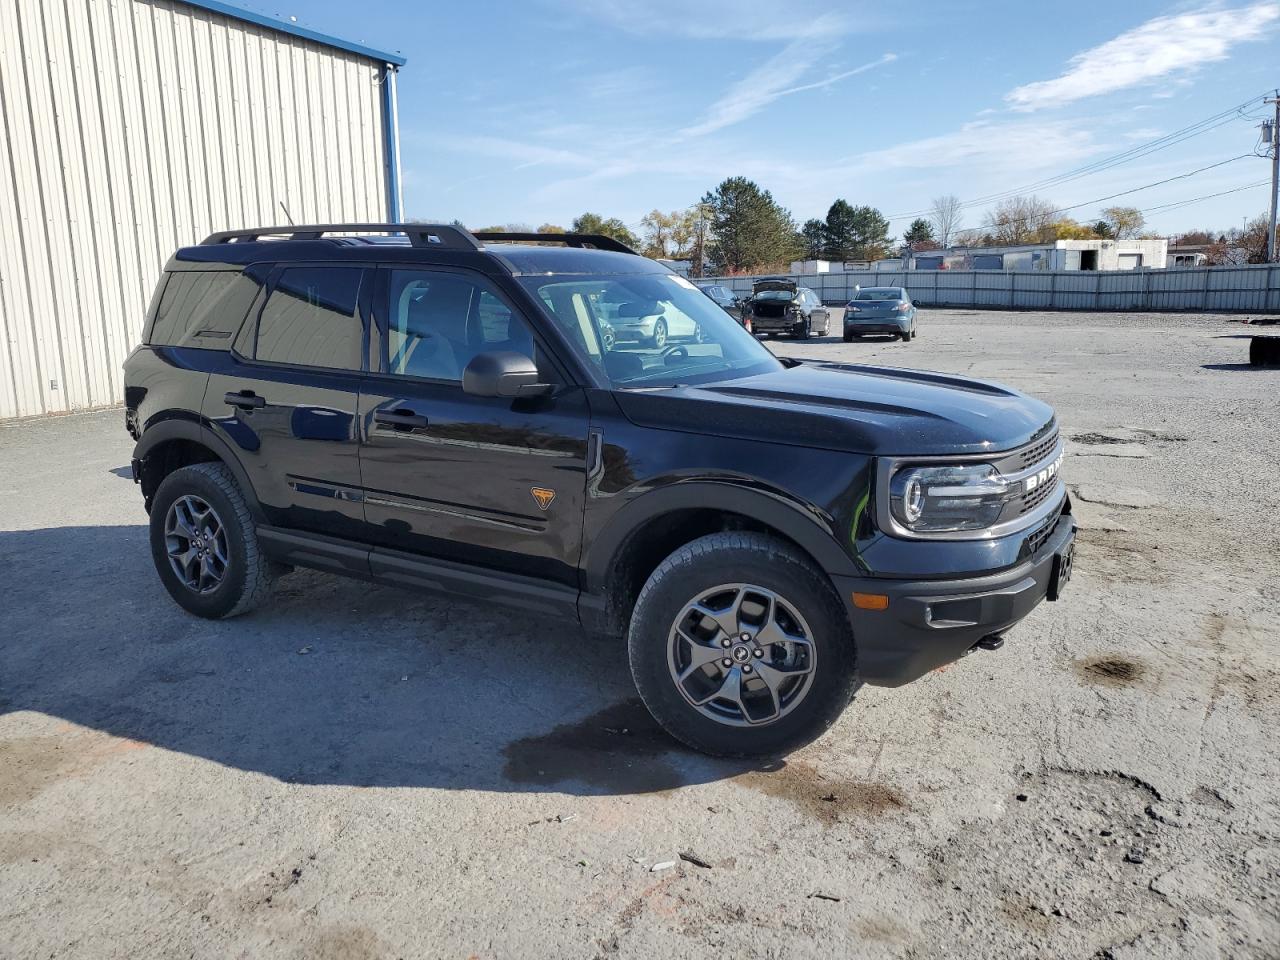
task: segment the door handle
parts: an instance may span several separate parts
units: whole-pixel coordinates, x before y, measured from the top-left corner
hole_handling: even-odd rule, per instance
[[[266,403],[265,398],[258,396],[253,390],[242,390],[237,392],[228,392],[223,396],[226,404],[246,410],[265,407]]]
[[[391,410],[374,412],[373,419],[376,425],[399,430],[407,430],[417,428],[425,428],[428,424],[428,417],[421,415],[417,415],[411,409],[400,408]]]

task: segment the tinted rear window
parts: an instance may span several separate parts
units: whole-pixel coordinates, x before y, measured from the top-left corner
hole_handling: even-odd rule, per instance
[[[356,308],[364,270],[357,267],[298,267],[283,270],[260,315],[256,341],[255,359],[267,362],[352,370],[361,370],[363,327]]]
[[[155,346],[180,346],[228,350],[259,289],[255,281],[236,271],[181,271],[169,274],[158,304],[154,321],[147,342]]]
[[[866,289],[859,292],[855,299],[859,301],[896,301],[903,299],[901,290],[895,289]]]

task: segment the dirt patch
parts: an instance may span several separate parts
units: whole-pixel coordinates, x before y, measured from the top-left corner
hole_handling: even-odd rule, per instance
[[[521,784],[548,785],[569,781],[578,781],[617,792],[653,792],[681,786],[684,782],[669,757],[681,748],[653,719],[638,698],[631,698],[603,709],[579,721],[557,726],[547,733],[514,741],[504,748],[505,764],[503,775],[508,781]]]
[[[1138,662],[1124,657],[1096,657],[1077,662],[1077,670],[1083,678],[1094,684],[1113,687],[1127,687],[1139,681],[1145,675],[1145,668]]]
[[[849,817],[876,817],[910,809],[909,800],[895,787],[884,783],[823,777],[812,764],[801,761],[793,761],[777,771],[750,771],[735,778],[735,782],[766,795],[786,800],[812,819],[829,826]]]
[[[1104,445],[1128,443],[1132,441],[1128,439],[1096,432],[1088,432],[1071,436],[1071,438],[1075,442],[1087,445]]]

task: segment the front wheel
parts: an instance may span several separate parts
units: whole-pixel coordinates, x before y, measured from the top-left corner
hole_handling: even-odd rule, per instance
[[[699,538],[676,551],[655,570],[641,592],[632,615],[628,641],[631,671],[640,695],[655,719],[673,736],[697,750],[717,756],[766,757],[782,755],[812,741],[832,725],[851,700],[857,688],[853,639],[848,620],[825,575],[793,548],[768,536],[750,533],[720,533]]]
[[[649,340],[648,346],[658,349],[665,348],[668,338],[668,329],[665,319],[659,318],[655,323],[653,335]]]

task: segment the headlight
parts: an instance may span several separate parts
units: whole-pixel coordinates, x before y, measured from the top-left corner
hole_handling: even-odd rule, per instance
[[[991,464],[958,464],[904,468],[893,474],[889,486],[889,506],[894,519],[905,528],[916,533],[948,532],[984,529],[996,523],[1010,500],[1019,494],[1021,483],[1007,481]]]

